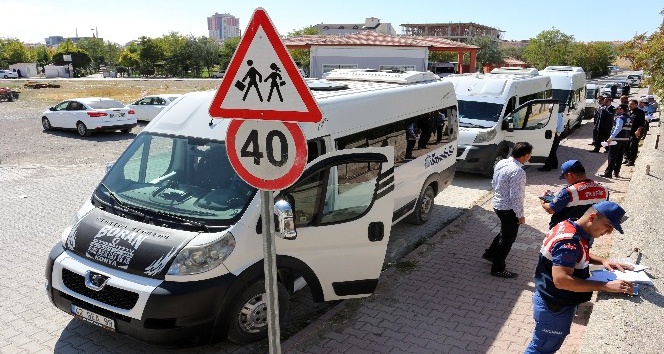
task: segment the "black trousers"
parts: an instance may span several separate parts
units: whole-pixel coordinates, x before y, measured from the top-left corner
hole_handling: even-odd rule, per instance
[[[544,166],[542,167],[550,169],[554,169],[558,168],[557,150],[559,146],[561,140],[560,136],[557,132],[554,136],[552,146],[548,157]]]
[[[629,162],[634,163],[637,157],[640,139],[635,137],[636,136],[631,136],[629,142],[628,149],[627,153],[626,158]]]
[[[609,146],[608,161],[607,169],[605,171],[605,175],[615,174],[619,174],[622,164],[622,160],[627,141],[616,141],[616,144]]]
[[[593,130],[594,143],[595,149],[599,151],[602,148],[601,143],[606,141],[610,136],[610,132],[606,132],[598,130]]]
[[[501,224],[501,228],[499,233],[495,237],[489,248],[485,250],[485,256],[493,257],[493,263],[491,269],[492,272],[501,272],[505,270],[506,266],[505,261],[511,249],[512,245],[516,239],[519,227],[517,216],[513,210],[500,210],[494,209],[500,220]]]
[[[415,140],[407,140],[406,153],[405,158],[413,158],[413,157],[412,153],[417,141]]]

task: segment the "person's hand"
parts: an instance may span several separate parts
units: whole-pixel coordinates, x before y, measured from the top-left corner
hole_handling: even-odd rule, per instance
[[[634,269],[633,265],[624,263],[613,262],[611,261],[605,260],[601,263],[605,268],[606,269],[610,271],[617,270],[624,272],[624,270],[632,270]]]
[[[638,130],[636,133],[635,131],[635,135],[637,139],[640,139],[641,138],[641,134]]]
[[[517,223],[518,224],[525,224],[525,217],[519,217]]]
[[[633,294],[633,284],[629,282],[622,280],[614,280],[607,283],[606,284],[604,289],[602,290],[609,292],[618,293]]]
[[[609,140],[608,138],[606,142],[608,142],[606,143],[610,145],[610,144],[612,140],[610,137]]]

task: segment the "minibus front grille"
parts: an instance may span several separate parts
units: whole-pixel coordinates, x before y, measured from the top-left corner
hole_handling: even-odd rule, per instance
[[[75,273],[67,269],[62,269],[62,280],[64,285],[71,290],[79,294],[111,306],[122,309],[128,310],[134,307],[139,297],[138,293],[133,292],[108,285],[104,286],[99,292],[88,288],[85,284],[85,277]]]

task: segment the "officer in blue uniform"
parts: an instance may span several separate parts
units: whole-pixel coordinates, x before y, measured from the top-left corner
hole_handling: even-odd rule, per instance
[[[622,280],[614,280],[607,283],[587,280],[590,276],[589,263],[604,265],[605,269],[614,270],[634,269],[631,265],[612,262],[590,253],[591,240],[611,233],[614,229],[623,234],[621,223],[624,219],[625,210],[614,202],[604,201],[593,205],[579,220],[568,219],[561,222],[549,231],[544,239],[534,277],[536,290],[533,296],[533,307],[535,326],[532,339],[525,352],[526,354],[545,353],[554,353],[560,348],[570,329],[578,305],[591,299],[593,291],[604,291],[629,294],[633,293],[633,284]]]

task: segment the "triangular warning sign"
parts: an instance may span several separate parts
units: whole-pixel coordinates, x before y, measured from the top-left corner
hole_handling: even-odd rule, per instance
[[[274,120],[292,122],[319,122],[322,118],[322,114],[316,102],[264,9],[258,8],[254,13],[234,55],[209,109],[211,117],[239,119]]]

